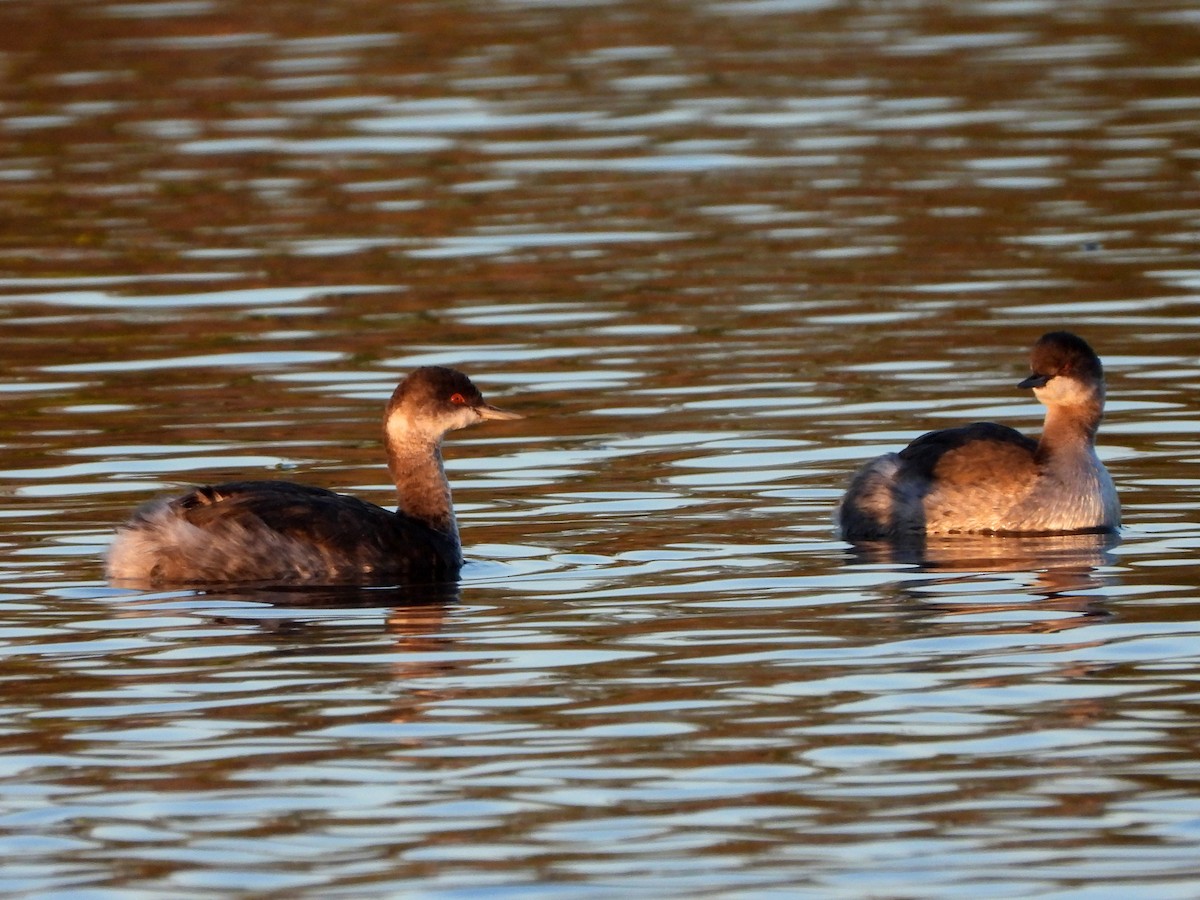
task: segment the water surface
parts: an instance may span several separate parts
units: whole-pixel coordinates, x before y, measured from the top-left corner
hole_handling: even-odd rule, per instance
[[[0,740],[0,889],[33,895],[548,896],[1194,896],[1200,769],[1195,760],[1200,430],[1196,249],[1200,18],[1176,2],[861,4],[831,2],[541,3],[33,2],[3,9],[0,206],[0,394],[0,584],[5,728]],[[100,561],[113,527],[137,502],[197,481],[280,476],[392,502],[377,437],[382,404],[405,371],[430,362],[463,367],[495,402],[529,417],[456,434],[446,449],[469,564],[452,590],[133,592],[105,585]],[[1041,408],[1016,388],[1037,335],[1064,326],[1085,335],[1107,364],[1110,406],[1099,449],[1120,489],[1126,525],[1119,539],[933,541],[917,556],[849,546],[833,536],[829,514],[851,470],[928,429],[985,418],[1036,431]]]

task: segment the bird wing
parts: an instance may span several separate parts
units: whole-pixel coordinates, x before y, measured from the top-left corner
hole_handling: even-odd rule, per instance
[[[433,561],[445,554],[447,539],[418,522],[357,498],[314,487],[287,482],[249,481],[199,487],[172,502],[180,514],[196,527],[210,530],[242,528],[251,533],[262,528],[317,549],[330,558],[354,562],[359,566],[372,571],[403,571],[418,558]]]
[[[931,432],[916,439],[899,453],[904,468],[911,473],[947,486],[968,484],[986,480],[1004,478],[1016,483],[1031,481],[1037,474],[1036,441],[1007,426],[986,422]]]

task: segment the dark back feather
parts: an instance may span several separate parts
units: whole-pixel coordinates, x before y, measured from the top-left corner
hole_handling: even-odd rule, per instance
[[[317,549],[322,555],[379,576],[414,574],[440,576],[455,575],[462,561],[457,541],[428,527],[423,523],[356,498],[315,487],[280,481],[247,481],[200,487],[171,502],[188,523],[202,529],[241,529],[251,535],[264,529]]]
[[[1038,442],[1007,426],[989,422],[982,422],[927,433],[917,438],[898,453],[906,474],[931,479],[937,471],[939,478],[945,477],[948,464],[957,463],[956,468],[971,467],[982,481],[995,473],[995,466],[1002,465],[1009,469],[1014,465],[1021,467],[1034,466]],[[969,445],[969,454],[957,453]]]

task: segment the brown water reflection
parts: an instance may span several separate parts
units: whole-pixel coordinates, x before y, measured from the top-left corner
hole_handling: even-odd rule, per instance
[[[0,648],[6,729],[0,741],[0,888],[9,893],[384,895],[509,894],[1067,895],[1194,896],[1195,738],[1197,463],[1197,16],[1178,0],[1030,3],[685,2],[681,3],[33,2],[0,6],[0,396]],[[428,362],[464,366],[489,395],[522,394],[521,429],[452,438],[446,452],[469,563],[453,596],[297,597],[114,590],[101,581],[100,556],[112,525],[140,500],[197,480],[280,476],[390,502],[378,441],[378,407],[402,372]],[[1036,430],[1041,409],[1010,387],[1032,339],[1059,326],[1081,332],[1105,359],[1110,399],[1099,449],[1121,492],[1126,525],[1120,543],[935,543],[904,557],[859,556],[831,533],[831,507],[858,463],[934,427],[985,418]]]
[[[936,535],[922,536],[899,542],[877,541],[860,542],[851,548],[854,555],[866,562],[917,565],[931,571],[998,571],[1045,570],[1049,572],[1090,572],[1101,565],[1113,565],[1116,561],[1111,553],[1121,542],[1119,534],[1079,533],[1035,536],[960,535],[946,536]]]

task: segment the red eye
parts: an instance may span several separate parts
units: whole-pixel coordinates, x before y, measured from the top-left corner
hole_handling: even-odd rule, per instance
[[[467,402],[465,397],[460,393],[455,393],[449,398],[451,403],[459,405],[463,405]]]

